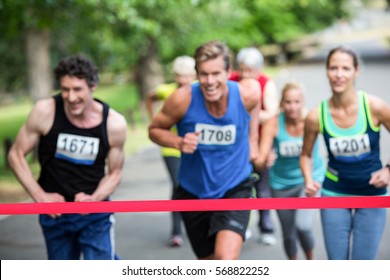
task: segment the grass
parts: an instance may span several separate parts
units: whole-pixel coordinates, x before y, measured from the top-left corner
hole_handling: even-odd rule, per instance
[[[106,102],[113,108],[122,114],[126,114],[129,108],[136,109],[139,105],[139,96],[134,86],[127,84],[121,84],[117,85],[110,85],[102,86],[98,87],[94,93],[94,97]]]
[[[6,138],[15,139],[17,133],[22,125],[25,121],[32,107],[31,103],[26,99],[21,102],[21,103],[10,105],[0,107],[1,108],[0,113],[0,140],[2,144]]]
[[[118,85],[111,85],[99,86],[94,94],[96,98],[108,103],[111,107],[125,116],[131,126],[129,126],[127,138],[125,145],[125,151],[126,155],[130,155],[151,144],[147,134],[147,125],[141,109],[138,95],[133,85],[127,84],[120,84]],[[14,104],[0,107],[0,139],[1,143],[0,152],[0,203],[17,202],[25,200],[29,197],[20,185],[13,174],[5,165],[5,156],[3,144],[6,138],[14,140],[20,128],[25,121],[32,107],[31,103],[27,98]],[[30,155],[27,159],[35,177],[39,175],[39,167]]]

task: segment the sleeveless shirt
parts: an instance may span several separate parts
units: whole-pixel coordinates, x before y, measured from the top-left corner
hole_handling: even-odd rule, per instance
[[[193,132],[200,132],[197,150],[192,154],[188,154],[182,153],[179,172],[179,180],[182,187],[186,190],[199,198],[220,198],[229,190],[235,187],[248,178],[252,170],[252,166],[249,159],[249,128],[250,116],[246,110],[242,102],[239,90],[238,83],[232,81],[228,81],[228,104],[225,114],[221,117],[216,117],[210,114],[206,107],[202,91],[198,83],[192,84],[192,98],[188,109],[184,116],[177,124],[179,136],[183,137],[186,133]]]
[[[372,173],[382,168],[379,150],[380,131],[380,127],[375,127],[372,122],[370,110],[366,94],[363,92],[358,92],[358,115],[356,123],[352,127],[346,128],[340,128],[334,123],[330,113],[329,105],[327,100],[321,102],[319,110],[320,130],[323,135],[328,153],[329,160],[325,180],[323,186],[323,193],[330,195],[382,195],[386,193],[386,188],[378,189],[368,183]]]
[[[270,169],[270,187],[276,190],[282,190],[298,186],[304,184],[304,179],[301,171],[299,159],[300,157],[303,141],[303,136],[297,137],[291,136],[286,129],[285,114],[281,112],[278,117],[278,131],[273,144],[277,157],[277,158],[274,164]],[[319,153],[318,145],[318,141],[315,141],[312,158],[313,160],[313,169],[312,176],[314,181],[322,183],[324,179],[325,169],[324,163]]]
[[[109,109],[108,105],[96,99],[95,100],[103,104],[103,116],[101,124],[91,128],[79,128],[73,125],[67,118],[65,114],[63,101],[61,96],[58,94],[53,97],[55,100],[55,116],[53,124],[48,134],[40,137],[38,148],[38,154],[41,170],[38,182],[46,192],[55,192],[59,193],[65,197],[66,201],[74,201],[74,194],[81,192],[92,194],[96,189],[98,184],[105,174],[105,162],[109,147],[107,135],[107,120]]]

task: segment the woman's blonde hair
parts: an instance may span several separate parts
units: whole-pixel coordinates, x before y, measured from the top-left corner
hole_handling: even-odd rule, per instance
[[[281,92],[280,107],[280,111],[283,112],[283,107],[282,105],[285,98],[286,93],[290,90],[292,89],[296,89],[300,91],[301,92],[302,100],[302,105],[301,114],[302,118],[305,118],[307,114],[307,110],[305,106],[305,88],[303,84],[297,81],[292,80],[285,83],[284,87],[283,87]]]

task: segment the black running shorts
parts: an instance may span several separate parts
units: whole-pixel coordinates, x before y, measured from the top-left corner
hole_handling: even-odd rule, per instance
[[[214,253],[216,233],[222,230],[231,230],[241,235],[244,241],[245,239],[245,233],[249,222],[250,210],[235,210],[233,211],[214,211],[192,212],[181,212],[187,234],[194,252],[198,258],[204,258],[209,256]],[[223,198],[253,198],[253,179],[248,179],[236,187],[226,192]],[[198,198],[184,189],[180,186],[176,194],[175,199],[181,200],[186,199],[198,199]]]

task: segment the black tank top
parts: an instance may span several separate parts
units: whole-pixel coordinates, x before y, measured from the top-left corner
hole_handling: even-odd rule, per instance
[[[95,99],[103,105],[103,116],[101,124],[95,127],[85,129],[74,126],[67,118],[65,114],[63,101],[60,95],[54,95],[56,112],[54,122],[48,134],[40,137],[38,148],[38,154],[41,171],[38,182],[46,192],[55,192],[59,193],[65,197],[66,201],[74,201],[75,194],[82,192],[92,194],[96,189],[98,184],[105,174],[105,164],[106,158],[109,148],[107,133],[107,120],[109,108],[107,104]]]

